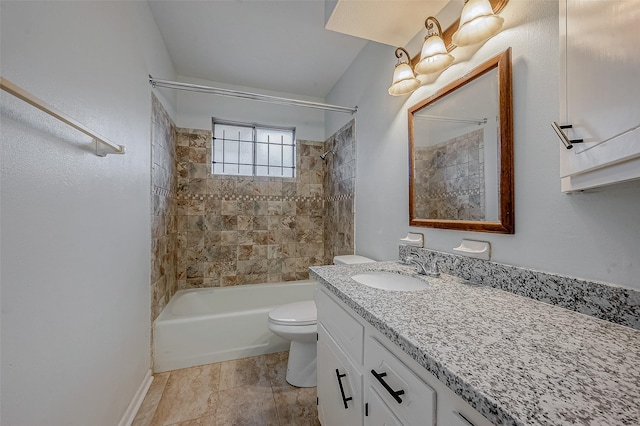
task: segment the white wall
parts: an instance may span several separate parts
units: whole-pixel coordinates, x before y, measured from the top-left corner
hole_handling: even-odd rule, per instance
[[[512,0],[501,14],[505,19],[505,30],[479,48],[457,48],[453,52],[457,62],[432,85],[421,88],[409,97],[395,98],[387,94],[395,61],[394,48],[370,42],[327,97],[327,103],[359,105],[356,121],[357,147],[356,224],[356,252],[378,259],[396,259],[398,240],[409,231],[425,233],[426,247],[450,253],[464,237],[491,241],[494,261],[589,279],[604,281],[640,289],[640,226],[638,221],[640,209],[640,181],[618,185],[587,193],[568,195],[560,193],[559,166],[559,142],[549,124],[559,116],[558,97],[558,5],[556,1]],[[407,108],[510,45],[513,49],[515,168],[515,235],[499,235],[408,227],[408,209]],[[333,113],[326,113],[326,135],[331,134],[350,119]],[[409,52],[418,53],[421,34],[411,44]]]
[[[92,154],[87,139],[6,94],[2,95],[1,281],[2,303],[1,389],[2,425],[113,425],[119,422],[150,367],[150,188],[150,140],[151,88],[147,81],[147,74],[175,75],[171,62],[146,2],[1,2],[1,75],[115,142],[126,146],[126,155],[100,158]],[[170,111],[176,111],[170,95],[159,94]]]
[[[212,129],[212,117],[227,120],[262,124],[287,127],[296,126],[296,139],[316,141],[325,141],[324,116],[324,110],[278,105],[254,101],[188,91],[177,91],[178,111],[176,125],[183,128],[202,129]],[[180,76],[178,81],[206,86],[256,93],[285,98],[290,98],[299,100],[324,103],[324,99],[232,85],[211,81]]]

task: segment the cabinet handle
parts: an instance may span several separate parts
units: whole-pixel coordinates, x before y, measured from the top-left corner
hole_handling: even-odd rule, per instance
[[[386,382],[383,378],[388,374],[386,372],[378,373],[373,369],[370,371],[373,375],[391,395],[395,399],[398,404],[402,403],[400,396],[404,394],[404,390],[394,391]]]
[[[338,369],[335,370],[337,378],[337,379],[339,386],[345,410],[349,408],[347,404],[348,401],[352,400],[352,397],[346,397],[345,395],[344,388],[342,383],[341,378],[346,377],[346,374],[340,374]]]
[[[570,140],[567,135],[563,131],[563,129],[572,128],[573,126],[569,124],[567,125],[559,125],[556,121],[552,122],[552,127],[567,149],[573,148],[573,143],[583,143],[583,139],[576,139]]]

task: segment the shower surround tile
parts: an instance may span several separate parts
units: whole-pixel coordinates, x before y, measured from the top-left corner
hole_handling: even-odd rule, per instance
[[[334,256],[355,253],[354,235],[354,228],[355,174],[355,118],[344,126],[325,142],[324,152],[331,150],[336,154],[330,154],[325,158],[326,168],[323,185],[325,189],[324,264],[332,264]]]
[[[151,213],[151,290],[151,322],[155,319],[178,289],[177,282],[178,271],[177,264],[177,255],[180,244],[177,215],[178,209],[176,198],[176,177],[175,156],[176,148],[175,127],[168,114],[156,97],[152,94],[151,148],[152,152],[151,193],[152,208]]]
[[[211,175],[211,132],[206,130],[177,129],[176,170],[181,171],[177,179],[178,239],[187,251],[178,252],[177,271],[186,271],[178,277],[179,288],[212,287],[295,280],[308,278],[308,267],[324,264],[323,234],[324,225],[323,186],[316,186],[324,180],[323,163],[319,157],[325,147],[322,142],[297,140],[296,178]]]
[[[298,140],[296,146],[296,178],[279,178],[211,175],[211,130],[175,129],[165,112],[154,121],[160,123],[154,133],[172,137],[169,141],[157,142],[164,149],[154,156],[161,164],[154,163],[154,199],[153,234],[152,287],[152,314],[153,320],[177,289],[224,286],[308,279],[308,267],[332,263],[333,255],[354,254],[355,129],[355,120],[351,121],[325,142]],[[319,155],[331,149],[336,153],[322,160]],[[156,100],[158,113],[164,111]]]

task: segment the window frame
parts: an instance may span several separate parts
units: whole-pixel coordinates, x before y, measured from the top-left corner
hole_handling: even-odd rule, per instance
[[[234,176],[253,177],[276,178],[291,179],[296,178],[297,149],[296,130],[295,126],[288,127],[282,126],[267,125],[253,122],[243,122],[227,120],[212,117],[211,174],[218,176]],[[230,141],[233,139],[220,138],[216,138],[216,125],[241,127],[251,129],[252,136],[252,140],[237,140],[238,143],[244,142],[252,144],[252,163],[241,163],[239,156],[237,162],[224,162],[224,147],[222,150],[223,156],[222,161],[216,161],[215,151],[216,145],[216,139]],[[292,146],[292,160],[291,165],[284,165],[284,153],[281,154],[281,166],[273,166],[269,164],[270,159],[267,154],[267,164],[257,164],[257,144],[264,144],[268,146],[274,145],[283,148],[286,146]],[[285,132],[291,132],[292,141],[291,145],[282,143],[260,142],[256,139],[258,130],[273,130]],[[238,166],[238,173],[221,173],[215,171],[215,164],[222,164],[223,171],[226,166]],[[253,174],[240,174],[239,171],[240,166],[250,166]],[[281,175],[273,175],[269,174],[271,167],[276,167],[281,169]],[[257,174],[257,167],[267,167],[267,174]],[[291,169],[291,176],[283,176],[284,169]]]

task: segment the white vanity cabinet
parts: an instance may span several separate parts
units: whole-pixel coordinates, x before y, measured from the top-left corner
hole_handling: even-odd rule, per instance
[[[563,131],[569,139],[584,139],[583,143],[575,143],[570,150],[560,144],[560,174],[562,192],[568,192],[592,188],[633,179],[640,178],[640,88],[638,80],[640,73],[640,45],[637,34],[638,28],[637,12],[640,7],[640,0],[560,0],[560,125],[572,125]]]
[[[319,420],[323,426],[483,426],[492,424],[368,323],[327,290],[320,285],[316,292],[316,302],[318,313],[318,383],[317,387]]]

